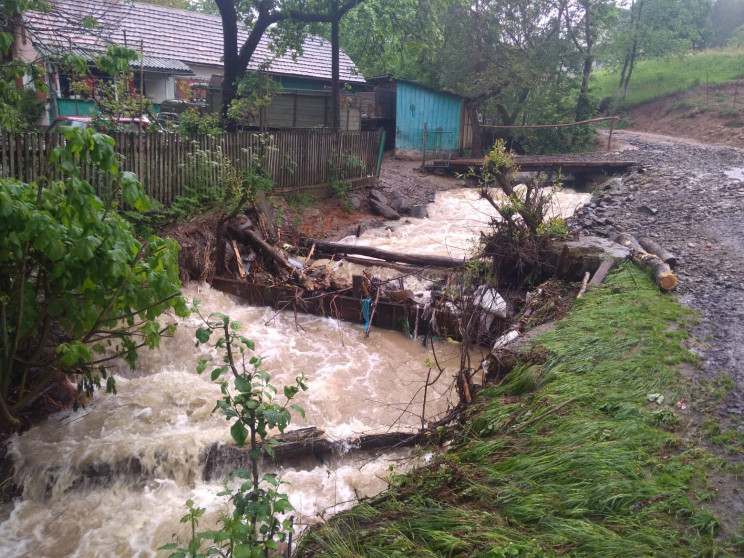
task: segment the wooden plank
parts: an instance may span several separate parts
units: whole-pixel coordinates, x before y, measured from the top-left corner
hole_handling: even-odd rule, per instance
[[[16,134],[9,134],[9,140],[10,150],[9,148],[10,156],[10,177],[18,178],[16,161],[17,155],[16,151],[17,147],[17,143]]]

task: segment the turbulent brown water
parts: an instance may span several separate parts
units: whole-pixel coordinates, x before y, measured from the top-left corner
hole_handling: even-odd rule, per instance
[[[220,481],[203,482],[201,456],[213,442],[229,442],[229,423],[211,411],[220,395],[218,386],[195,372],[196,361],[207,349],[194,347],[194,331],[201,323],[195,316],[180,323],[175,338],[165,340],[157,351],[143,353],[136,370],[119,369],[117,376],[118,396],[99,394],[81,412],[61,411],[42,424],[11,440],[17,483],[24,488],[23,498],[0,509],[0,551],[5,557],[26,556],[42,557],[167,556],[155,550],[176,535],[184,542],[188,529],[179,523],[187,498],[210,511],[203,524],[206,529],[224,507]],[[253,339],[277,387],[292,382],[297,375],[306,374],[310,388],[295,401],[306,410],[306,419],[296,418],[291,428],[316,425],[338,440],[365,433],[412,429],[420,425],[422,391],[431,352],[401,333],[374,329],[366,339],[362,327],[321,318],[278,313],[266,308],[253,308],[208,287],[192,285],[184,290],[188,298],[200,298],[203,313],[220,311],[243,323],[243,334]],[[413,459],[411,451],[397,451],[382,455],[349,453],[321,462],[311,458],[294,467],[280,467],[277,472],[287,483],[296,523],[303,526],[351,505],[356,498],[373,495],[384,489],[391,468],[402,469]],[[394,232],[380,230],[358,240],[388,248],[431,253],[463,254],[474,234],[486,226],[493,210],[478,201],[472,189],[439,193],[437,203],[430,206],[431,219],[398,225]],[[445,412],[453,400],[450,375],[444,374],[440,383],[428,392],[427,419]],[[440,340],[435,346],[440,363],[453,373],[458,367],[458,346]],[[93,464],[107,464],[117,471],[92,484],[80,483]],[[560,206],[572,209],[586,198],[568,194]],[[133,457],[140,465],[135,468],[120,465]]]

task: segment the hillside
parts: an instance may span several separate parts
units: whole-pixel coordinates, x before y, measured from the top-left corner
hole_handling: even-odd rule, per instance
[[[688,91],[659,98],[636,107],[629,113],[630,123],[628,128],[637,131],[686,138],[703,143],[723,145],[744,148],[744,83],[738,81],[708,86],[700,86]]]

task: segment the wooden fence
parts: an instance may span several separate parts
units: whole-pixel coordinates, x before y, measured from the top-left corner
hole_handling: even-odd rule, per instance
[[[228,174],[248,170],[259,158],[274,181],[277,190],[329,183],[332,179],[353,180],[378,176],[378,158],[380,150],[381,132],[337,132],[306,130],[286,130],[263,135],[252,132],[192,136],[187,138],[173,134],[157,133],[153,134],[119,133],[109,134],[115,139],[119,170],[136,172],[148,195],[165,204],[186,193],[216,186]],[[60,170],[48,162],[48,156],[55,147],[64,143],[63,134],[0,134],[0,168],[2,177],[12,177],[24,182],[36,181],[41,176],[60,177]],[[110,177],[93,169],[90,164],[83,164],[83,176],[104,196],[111,194]]]

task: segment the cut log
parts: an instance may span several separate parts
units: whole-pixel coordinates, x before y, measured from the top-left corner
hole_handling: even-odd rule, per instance
[[[677,285],[677,278],[672,272],[670,266],[664,262],[656,255],[646,252],[637,240],[633,236],[626,233],[619,233],[611,237],[612,240],[622,245],[630,248],[631,254],[633,261],[649,270],[653,275],[658,286],[665,291],[671,291],[675,289]]]
[[[676,276],[672,273],[669,265],[665,263],[655,255],[644,251],[631,250],[633,260],[651,271],[655,278],[658,286],[663,290],[667,291],[671,291],[675,289],[677,285],[677,281]]]
[[[609,238],[614,242],[626,247],[631,250],[641,251],[645,251],[638,241],[635,237],[627,233],[618,233],[612,234]]]
[[[677,263],[677,259],[675,255],[665,249],[654,240],[648,237],[639,237],[638,240],[639,244],[644,248],[646,252],[653,254],[659,257],[664,263],[668,264],[671,268],[675,268]]]
[[[273,448],[273,461],[280,462],[310,456],[321,459],[325,455],[333,453],[344,454],[350,447],[358,451],[411,446],[421,441],[421,435],[411,432],[395,432],[365,435],[355,438],[342,440],[328,438],[323,430],[316,427],[309,427],[276,436],[275,439],[281,443]],[[231,444],[214,443],[209,447],[204,458],[203,480],[207,481],[227,474],[237,468],[248,468],[250,464],[250,447],[241,448]],[[269,458],[264,450],[264,458]]]
[[[344,256],[348,254],[361,255],[390,262],[396,262],[419,266],[428,267],[460,268],[465,267],[467,261],[441,256],[417,255],[387,251],[368,246],[359,246],[329,242],[306,238],[300,238],[300,247],[309,248],[315,243],[317,253]],[[368,265],[375,265],[375,261],[370,261]]]

